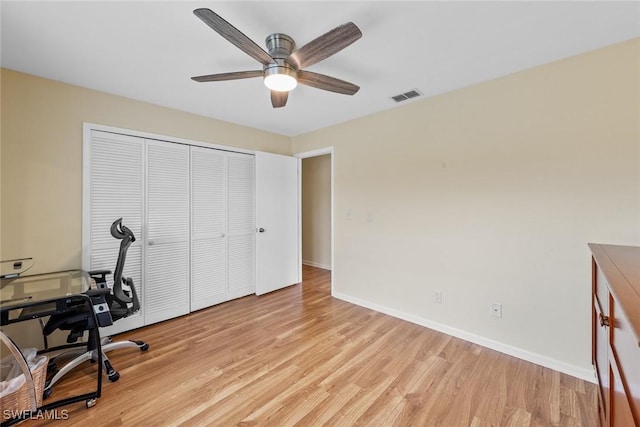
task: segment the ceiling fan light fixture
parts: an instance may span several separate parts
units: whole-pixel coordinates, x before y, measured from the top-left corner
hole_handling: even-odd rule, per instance
[[[305,70],[305,68],[334,55],[361,38],[362,32],[354,23],[350,22],[337,27],[314,39],[297,50],[294,39],[283,33],[271,33],[265,40],[268,53],[243,33],[210,9],[200,8],[194,10],[195,15],[214,31],[261,64],[263,70],[254,70],[212,74],[192,77],[193,81],[204,82],[245,79],[262,76],[265,85],[271,92],[271,101],[273,108],[281,108],[286,105],[289,91],[293,90],[298,83],[326,91],[348,95],[353,95],[359,90],[359,86],[333,77]]]
[[[277,65],[267,67],[264,71],[264,85],[271,90],[281,92],[288,92],[294,89],[297,85],[297,72],[292,68],[287,66]]]

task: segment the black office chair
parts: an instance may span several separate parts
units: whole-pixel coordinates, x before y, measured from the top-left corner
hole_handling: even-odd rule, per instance
[[[89,274],[96,282],[97,289],[92,290],[92,301],[97,312],[103,312],[105,303],[112,319],[98,318],[99,326],[107,326],[111,324],[110,320],[116,321],[129,316],[139,311],[140,305],[132,278],[123,278],[122,275],[128,248],[135,240],[135,236],[131,230],[122,224],[122,218],[118,218],[112,225],[110,230],[113,237],[121,240],[119,252],[115,270],[113,288],[109,290],[106,277],[111,274],[111,270],[102,270],[90,271]],[[51,316],[49,320],[43,329],[43,334],[47,336],[57,329],[70,331],[67,339],[67,343],[74,343],[88,331],[88,341],[77,345],[86,345],[86,350],[75,351],[63,353],[51,359],[48,368],[56,374],[45,384],[45,397],[51,393],[51,387],[68,372],[87,360],[94,362],[98,360],[96,352],[97,346],[97,338],[92,329],[92,316],[88,315],[86,312],[68,313]],[[123,348],[137,348],[144,352],[149,348],[148,344],[142,341],[127,341],[113,342],[109,336],[101,339],[102,358],[105,372],[109,380],[113,382],[119,380],[119,373],[114,370],[106,354],[110,351]],[[59,358],[72,356],[77,355],[59,370],[56,370],[56,363]]]

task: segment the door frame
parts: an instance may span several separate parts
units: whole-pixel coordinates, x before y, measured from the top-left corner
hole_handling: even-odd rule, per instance
[[[330,179],[331,192],[330,196],[331,210],[330,217],[331,261],[331,294],[334,294],[335,260],[334,253],[335,255],[335,220],[334,181],[334,147],[330,146],[315,150],[294,154],[293,156],[299,158],[299,168],[298,187],[299,195],[298,199],[299,223],[299,228],[300,268],[300,278],[302,269],[302,215],[302,175],[303,171],[302,164],[302,159],[321,156],[328,154],[331,156]]]

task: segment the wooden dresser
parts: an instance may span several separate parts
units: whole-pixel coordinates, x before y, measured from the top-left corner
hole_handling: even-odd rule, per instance
[[[599,403],[599,414],[602,425],[619,427],[640,426],[640,247],[589,244],[592,254],[592,359],[596,372],[600,388]]]

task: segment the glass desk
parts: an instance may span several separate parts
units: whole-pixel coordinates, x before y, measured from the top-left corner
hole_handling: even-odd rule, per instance
[[[56,313],[40,314],[39,311],[46,311],[47,307],[55,309],[57,301],[73,295],[83,294],[90,288],[91,280],[87,274],[80,270],[72,270],[59,272],[0,279],[0,307],[2,311],[1,324],[3,325],[17,321],[27,320],[27,318],[36,318]],[[34,317],[29,317],[33,311]],[[45,305],[44,301],[49,301]]]
[[[6,270],[16,269],[3,268],[0,283],[0,327],[19,322],[46,317],[55,314],[85,310],[87,314],[93,317],[94,332],[97,339],[96,347],[98,356],[96,390],[76,396],[66,398],[42,405],[36,409],[41,411],[53,409],[71,403],[85,401],[87,407],[93,406],[101,395],[102,375],[102,354],[100,340],[98,319],[91,297],[85,293],[91,288],[92,280],[87,273],[81,270],[73,270],[25,276],[14,272],[6,274]],[[43,353],[81,346],[81,343],[42,349],[39,353]],[[21,417],[8,420],[1,418],[2,426],[21,421]],[[0,329],[0,337],[5,344],[14,345]],[[35,401],[32,400],[32,408],[35,408]],[[27,375],[28,382],[31,375]],[[23,416],[28,418],[29,414]]]

